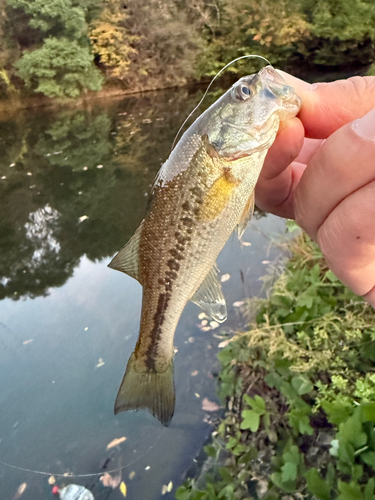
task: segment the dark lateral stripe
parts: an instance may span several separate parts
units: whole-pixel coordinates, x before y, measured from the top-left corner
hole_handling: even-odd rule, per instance
[[[165,293],[160,293],[158,300],[157,310],[153,318],[154,324],[152,331],[150,333],[151,338],[150,343],[146,352],[146,365],[149,370],[155,372],[155,362],[157,355],[159,342],[161,341],[162,328],[165,318],[165,312],[168,306],[171,295],[168,291]]]

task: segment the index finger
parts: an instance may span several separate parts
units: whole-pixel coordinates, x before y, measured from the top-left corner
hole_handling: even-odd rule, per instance
[[[306,137],[320,139],[324,139],[347,123],[354,120],[362,117],[368,112],[375,107],[375,76],[361,77],[357,76],[342,80],[326,83],[309,84],[278,69],[289,85],[293,87],[302,100],[302,107],[298,116],[304,125]]]

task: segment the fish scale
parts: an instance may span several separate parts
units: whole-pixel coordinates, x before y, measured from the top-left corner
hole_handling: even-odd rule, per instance
[[[174,412],[175,394],[173,375],[173,340],[176,327],[186,303],[191,299],[215,320],[221,322],[226,319],[226,305],[216,271],[216,258],[237,225],[241,234],[252,214],[255,186],[266,155],[277,133],[280,121],[296,116],[300,107],[300,99],[273,68],[268,66],[256,74],[241,79],[198,118],[185,133],[161,169],[154,184],[150,209],[134,236],[108,265],[138,279],[143,288],[140,332],[136,347],[130,358],[115,402],[115,412],[146,408],[165,425],[169,424]]]

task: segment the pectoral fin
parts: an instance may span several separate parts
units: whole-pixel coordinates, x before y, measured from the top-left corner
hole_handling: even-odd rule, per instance
[[[255,196],[254,191],[253,191],[248,200],[246,204],[242,215],[238,224],[238,238],[241,239],[252,216],[254,212]]]
[[[217,276],[216,265],[210,271],[200,286],[191,299],[191,301],[201,307],[204,312],[220,323],[226,320],[227,316],[227,312],[225,300],[222,291],[221,284]]]
[[[127,243],[116,255],[108,265],[108,267],[121,271],[125,273],[139,281],[139,249],[140,239],[142,232],[143,226],[143,222],[142,222],[132,237]]]

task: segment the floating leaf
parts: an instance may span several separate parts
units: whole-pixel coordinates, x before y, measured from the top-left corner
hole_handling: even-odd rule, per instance
[[[48,479],[48,483],[51,485],[55,484],[56,482],[56,480],[54,476],[52,474]]]
[[[218,348],[223,348],[227,346],[231,341],[231,339],[226,339],[228,340],[225,340],[221,342],[218,344]]]
[[[108,450],[116,446],[117,446],[125,441],[126,441],[127,438],[124,436],[120,438],[116,438],[109,443],[106,448]]]
[[[27,487],[27,482],[23,483],[18,487],[17,491],[12,500],[18,500],[25,491]]]
[[[207,398],[204,398],[202,402],[202,409],[205,411],[212,412],[216,411],[220,409],[220,406],[216,403],[211,401]]]
[[[126,485],[124,481],[122,481],[119,488],[124,497],[126,497],[127,493],[127,489]]]
[[[32,340],[34,339],[30,339],[25,341],[24,340],[23,345],[26,345],[34,341]]]
[[[137,472],[133,471],[129,473],[129,479],[131,480],[135,477],[136,473]]]
[[[96,364],[96,368],[98,368],[104,365],[105,363],[102,358],[99,358],[99,361],[97,365]]]
[[[221,282],[223,282],[223,283],[229,280],[230,279],[230,275],[231,274],[227,273],[221,276]]]
[[[103,486],[108,487],[110,487],[114,489],[118,487],[121,481],[121,475],[116,476],[114,477],[110,475],[110,474],[106,472],[103,476],[100,477],[100,480],[103,484]]]

